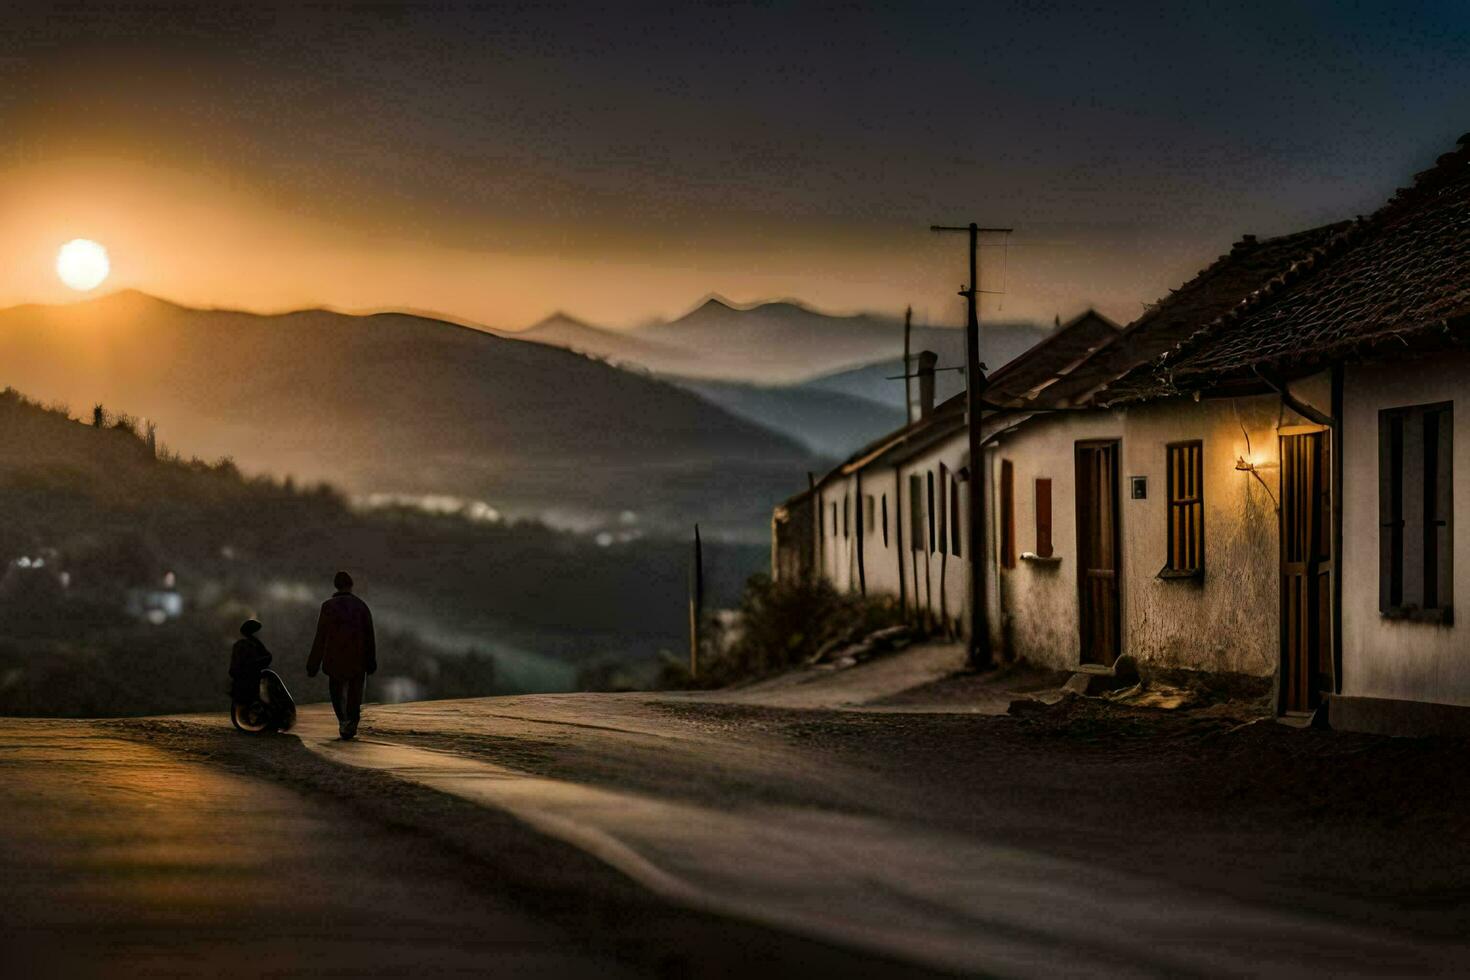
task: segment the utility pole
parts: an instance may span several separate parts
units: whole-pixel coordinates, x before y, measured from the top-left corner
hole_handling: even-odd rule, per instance
[[[689,671],[692,678],[698,677],[704,590],[702,548],[698,524],[695,523],[692,561],[690,571],[689,621],[690,629],[690,646]]]
[[[987,554],[984,547],[986,518],[982,418],[982,404],[987,381],[979,355],[979,234],[984,233],[1009,234],[1012,229],[980,227],[973,222],[965,226],[930,226],[933,232],[963,232],[969,235],[969,283],[959,291],[967,300],[966,349],[967,428],[970,466],[969,529],[971,633],[968,654],[969,665],[975,669],[987,669],[994,664],[988,625]]]
[[[905,312],[903,342],[903,369],[902,374],[905,381],[905,394],[906,424],[913,424],[913,414],[911,384],[911,363],[910,356],[912,307],[908,306]]]

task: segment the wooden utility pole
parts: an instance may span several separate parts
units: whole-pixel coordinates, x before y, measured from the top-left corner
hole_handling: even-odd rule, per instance
[[[862,472],[859,468],[854,474],[854,495],[856,531],[855,535],[856,547],[856,563],[860,594],[866,596],[865,555],[865,530],[866,510],[862,487]]]
[[[913,420],[911,381],[912,370],[910,356],[912,307],[908,306],[905,312],[903,342],[903,369],[902,374],[905,381],[905,394],[906,424],[912,424]]]
[[[698,524],[695,524],[694,531],[693,556],[690,572],[690,591],[689,614],[690,638],[690,677],[697,677],[700,645],[700,628],[702,617],[704,588],[702,562],[702,548]]]
[[[971,668],[986,669],[994,664],[988,625],[987,554],[984,547],[986,517],[983,448],[982,408],[986,379],[979,355],[979,234],[984,233],[1009,234],[1012,228],[982,228],[973,222],[965,226],[930,226],[933,232],[963,232],[969,235],[969,282],[959,293],[967,298],[966,355],[967,422],[969,457],[969,523],[968,544],[971,570],[969,596],[971,611],[971,623],[968,657]]]

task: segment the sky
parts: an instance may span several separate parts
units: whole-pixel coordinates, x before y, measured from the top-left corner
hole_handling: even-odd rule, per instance
[[[963,238],[930,234],[932,222],[1012,226],[1015,248],[985,250],[985,317],[1050,321],[1092,305],[1124,323],[1247,234],[1273,235],[1370,211],[1470,129],[1470,3],[1440,2],[1053,4],[1047,2],[932,4],[408,4],[174,5],[116,0],[103,9],[64,1],[0,12],[0,306],[76,298],[54,275],[56,248],[76,236],[103,242],[114,263],[106,288],[135,287],[183,302],[266,311],[317,305],[425,310],[500,328],[520,328],[556,310],[617,327],[680,314],[711,292],[740,302],[792,297],[835,312],[915,310],[929,321],[962,323]]]

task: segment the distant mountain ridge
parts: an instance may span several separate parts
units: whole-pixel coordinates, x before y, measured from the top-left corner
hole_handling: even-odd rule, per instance
[[[792,490],[814,458],[804,447],[670,384],[541,344],[507,340],[483,331],[404,313],[355,316],[316,309],[273,315],[188,308],[131,291],[73,304],[0,310],[0,382],[84,412],[99,401],[156,420],[162,440],[188,453],[211,457],[230,454],[245,468],[332,481],[353,492],[454,493],[485,499],[510,514],[543,514],[553,510],[638,515],[638,520],[763,522],[770,504]]]
[[[558,311],[523,331],[501,335],[515,339],[531,341],[557,347],[619,363],[634,359],[654,361],[664,358],[682,356],[679,351],[627,332],[596,326],[562,312]]]
[[[902,319],[877,314],[831,315],[791,300],[738,305],[712,295],[684,316],[627,330],[603,328],[563,315],[554,316],[520,333],[505,336],[565,347],[624,365],[637,365],[655,373],[700,380],[749,382],[763,386],[800,384],[822,376],[891,359],[895,365],[902,359]],[[993,370],[1028,349],[1051,331],[1033,323],[987,323],[982,333],[982,357]],[[963,364],[963,331],[957,328],[918,324],[912,330],[911,351],[935,350],[943,367]]]
[[[902,425],[905,420],[902,405],[894,406],[860,396],[801,385],[795,386],[764,386],[738,382],[692,379],[672,379],[675,383],[687,388],[732,413],[776,431],[788,434],[814,452],[830,458],[843,458],[857,448]]]

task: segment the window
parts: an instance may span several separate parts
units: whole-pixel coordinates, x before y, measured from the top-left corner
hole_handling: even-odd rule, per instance
[[[923,546],[924,509],[922,496],[923,490],[923,484],[919,475],[911,474],[909,479],[911,550],[916,551],[923,551]]]
[[[1014,475],[1012,461],[1002,459],[1000,469],[999,503],[1000,543],[999,561],[1003,568],[1014,568],[1016,560],[1014,513]]]
[[[1034,486],[1035,529],[1036,542],[1035,553],[1040,558],[1053,558],[1052,511],[1052,482],[1050,478],[1036,478]]]
[[[1167,450],[1167,554],[1166,573],[1199,574],[1204,567],[1202,476],[1202,442],[1194,441],[1168,445]]]
[[[831,512],[832,518],[831,520],[832,534],[835,539],[839,533],[837,505],[835,501],[831,505]]]
[[[933,554],[936,550],[935,489],[934,475],[931,471],[926,474],[927,484],[927,517],[928,547],[929,553]]]
[[[881,511],[882,527],[883,545],[885,549],[889,546],[889,520],[887,494],[886,493],[881,496]]]
[[[864,530],[866,534],[870,534],[874,532],[876,523],[875,512],[876,507],[874,496],[870,494],[864,496]]]
[[[842,523],[842,532],[844,539],[850,538],[851,530],[850,512],[851,508],[851,501],[849,496],[845,494],[843,500]]]
[[[945,553],[948,549],[947,516],[948,511],[946,498],[948,485],[948,469],[944,464],[940,464],[938,483],[937,530],[938,549],[940,553]]]
[[[957,477],[951,475],[950,486],[950,514],[951,554],[957,557],[961,557],[961,531],[959,482]]]
[[[1442,404],[1380,411],[1380,611],[1386,616],[1444,623],[1451,623],[1453,542],[1452,537],[1452,405]]]

